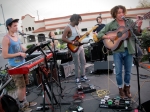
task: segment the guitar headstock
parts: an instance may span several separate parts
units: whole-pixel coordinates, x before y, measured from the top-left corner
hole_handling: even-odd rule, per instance
[[[99,26],[97,25],[92,28],[94,30]]]
[[[140,20],[146,19],[150,19],[150,10],[148,13],[144,14],[143,18],[142,16],[138,16]]]

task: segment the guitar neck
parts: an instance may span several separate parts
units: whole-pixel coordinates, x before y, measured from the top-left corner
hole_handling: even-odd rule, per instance
[[[86,34],[85,34],[77,41],[81,42],[86,36]],[[93,31],[93,27],[92,29],[87,32],[89,33]]]

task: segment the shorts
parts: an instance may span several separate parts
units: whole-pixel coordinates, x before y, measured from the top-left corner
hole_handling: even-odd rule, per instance
[[[11,75],[11,76],[15,83],[15,86],[18,88],[23,88],[27,86],[25,85],[29,84],[29,81],[28,74],[24,75],[26,74],[18,74],[14,75]],[[8,67],[11,68],[13,67]]]
[[[21,74],[15,74],[17,75],[13,75],[11,76],[15,83],[15,86],[18,88],[22,88],[26,87],[27,84],[29,84],[28,75],[21,75],[23,74],[19,75]]]

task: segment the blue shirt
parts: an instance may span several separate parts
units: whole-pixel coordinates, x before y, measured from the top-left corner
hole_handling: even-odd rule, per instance
[[[104,28],[105,24],[96,24],[95,26],[99,25],[98,26],[95,30],[92,31],[98,33],[100,31]]]
[[[23,51],[21,47],[21,43],[19,39],[16,41],[12,40],[8,35],[7,37],[9,38],[10,42],[10,44],[8,48],[8,53],[10,54],[14,54],[19,52],[23,52]],[[19,56],[11,58],[8,59],[8,64],[13,67],[17,66],[24,63],[25,61],[25,59],[23,57]]]

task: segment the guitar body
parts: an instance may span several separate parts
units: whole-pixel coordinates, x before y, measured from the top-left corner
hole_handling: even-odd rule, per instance
[[[124,26],[120,26],[117,30],[114,31],[110,31],[106,33],[106,35],[112,37],[110,41],[110,39],[104,39],[103,42],[106,48],[113,51],[117,50],[121,45],[123,41],[124,40],[128,39],[129,36],[130,38],[130,33],[131,32],[127,31],[123,33],[122,33],[125,29],[125,27]]]
[[[74,53],[77,52],[80,46],[81,45],[77,46],[76,46],[72,44],[68,43],[67,46],[70,51]],[[73,41],[78,41],[80,39],[78,35]]]
[[[76,37],[73,41],[79,42],[79,46],[74,46],[76,45],[70,44],[68,43],[67,45],[69,50],[74,53],[78,51],[79,47],[85,43],[82,43],[82,40],[88,36],[85,34],[81,37],[77,36]],[[89,31],[88,32],[88,33],[92,32],[92,31],[98,27],[99,26],[95,26]]]

